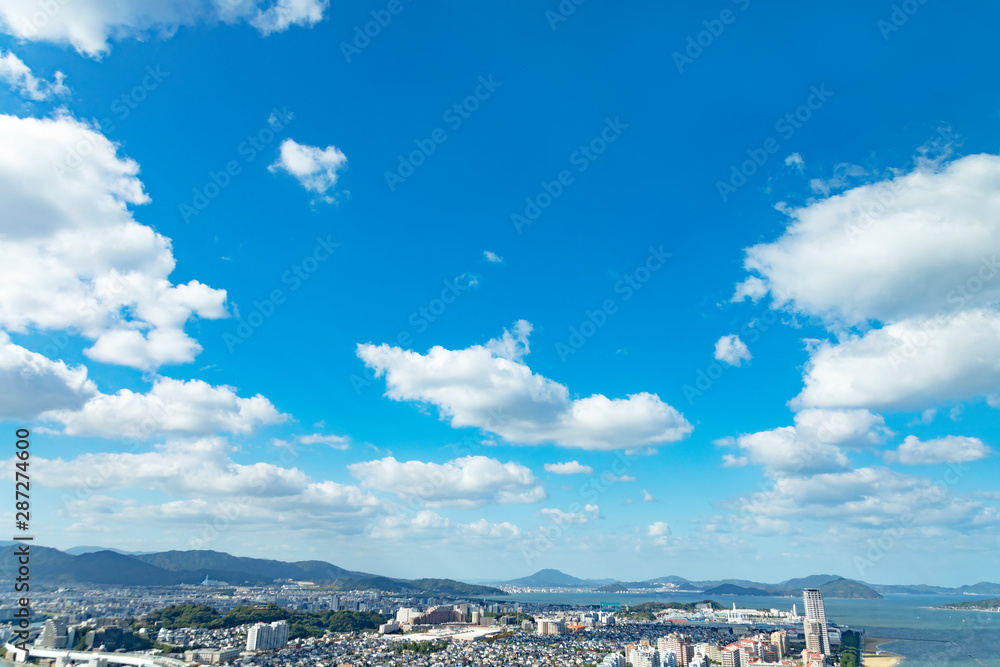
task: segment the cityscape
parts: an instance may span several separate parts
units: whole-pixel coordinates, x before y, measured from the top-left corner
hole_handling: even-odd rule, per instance
[[[515,664],[602,665],[646,667],[722,667],[857,665],[865,634],[827,621],[822,593],[816,589],[803,589],[801,601],[787,610],[727,608],[712,600],[675,606],[665,602],[626,607],[617,602],[577,608],[565,605],[416,598],[371,591],[335,594],[292,583],[276,587],[234,587],[207,579],[200,585],[177,587],[62,587],[36,596],[31,623],[23,634],[13,608],[0,607],[0,617],[8,622],[0,628],[7,659],[17,664],[30,661],[62,667],[80,663],[100,667],[117,664],[164,667],[198,664],[273,665],[320,663],[334,665],[506,665]],[[324,630],[320,635],[290,637],[290,629],[301,635],[297,619],[302,613],[323,614],[363,615],[361,631]],[[285,618],[216,627],[202,616],[205,610]]]
[[[0,0],[0,454],[7,490],[0,505],[0,667],[1000,667],[1000,110],[999,3],[970,0],[716,0],[701,2],[562,0]]]

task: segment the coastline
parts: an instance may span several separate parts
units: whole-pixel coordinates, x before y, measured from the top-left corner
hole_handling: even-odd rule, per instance
[[[897,640],[889,638],[865,637],[861,659],[863,667],[895,667],[903,661],[903,657],[894,653],[879,649],[880,643],[888,643]]]

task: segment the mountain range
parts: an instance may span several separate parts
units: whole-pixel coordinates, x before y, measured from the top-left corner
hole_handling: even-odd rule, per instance
[[[674,575],[639,581],[628,582],[611,579],[581,579],[554,569],[544,569],[519,579],[486,582],[482,585],[451,580],[426,578],[410,580],[345,569],[324,561],[314,560],[291,562],[234,556],[224,552],[201,550],[153,552],[128,552],[91,546],[75,547],[66,551],[31,545],[31,575],[33,580],[54,584],[85,583],[116,585],[161,585],[198,584],[207,578],[233,585],[265,585],[280,581],[310,581],[333,590],[380,590],[389,592],[465,596],[487,596],[504,594],[497,586],[584,589],[610,593],[642,588],[666,588],[674,592],[686,592],[717,596],[800,596],[802,588],[817,588],[828,598],[879,598],[885,595],[916,594],[965,595],[1000,595],[1000,584],[985,582],[953,588],[925,585],[881,585],[825,574],[790,579],[774,584],[737,579],[695,581]],[[17,542],[0,542],[0,579],[14,579],[18,564],[14,553]]]
[[[32,579],[52,584],[85,583],[119,585],[162,585],[197,584],[207,579],[238,585],[265,585],[280,581],[309,581],[336,590],[377,590],[402,593],[441,594],[464,596],[498,595],[504,592],[494,587],[470,584],[448,579],[427,579],[407,580],[348,570],[324,561],[306,561],[290,562],[233,556],[227,553],[207,550],[172,551],[151,553],[126,553],[110,549],[94,550],[90,546],[63,551],[33,544],[30,549]],[[16,575],[18,565],[14,544],[0,545],[0,578],[11,579]]]
[[[673,591],[715,595],[766,596],[799,596],[803,588],[818,588],[828,598],[857,599],[877,599],[886,595],[921,594],[962,595],[966,594],[987,595],[1000,595],[1000,584],[985,582],[953,588],[919,584],[910,586],[873,584],[830,574],[822,574],[790,579],[774,584],[738,579],[706,580],[696,581],[673,575],[641,581],[631,581],[580,579],[557,570],[545,569],[523,578],[497,582],[486,582],[504,586],[519,586],[541,588],[590,588],[602,592],[623,592],[630,589],[669,588]]]

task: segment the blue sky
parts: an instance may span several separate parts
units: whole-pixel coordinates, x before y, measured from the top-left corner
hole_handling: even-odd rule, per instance
[[[10,264],[0,270],[0,387],[5,427],[33,429],[34,530],[40,542],[63,548],[87,543],[134,550],[206,548],[292,560],[317,558],[387,575],[499,579],[553,566],[579,576],[783,579],[824,571],[875,582],[962,584],[990,578],[1000,540],[996,410],[1000,407],[1000,207],[1000,170],[994,9],[970,3],[841,3],[831,8],[728,0],[689,8],[534,2],[511,8],[401,1],[335,5],[320,0],[159,2],[155,8],[18,0],[0,6],[1,247]]]

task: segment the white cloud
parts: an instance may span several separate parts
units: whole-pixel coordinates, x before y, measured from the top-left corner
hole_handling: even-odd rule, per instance
[[[734,295],[730,301],[735,303],[743,301],[748,298],[755,304],[768,293],[768,288],[766,283],[758,277],[754,276],[750,276],[742,282],[737,285]]]
[[[593,473],[592,467],[578,463],[575,459],[574,461],[561,463],[548,463],[544,464],[544,469],[549,472],[560,475],[586,474],[589,475]]]
[[[785,158],[784,163],[787,166],[793,166],[800,171],[804,168],[804,160],[799,153],[796,152],[789,155]]]
[[[726,439],[717,444],[738,446],[745,453],[746,457],[724,456],[724,467],[739,467],[747,462],[763,466],[769,476],[801,475],[845,469],[850,463],[842,448],[874,446],[881,443],[891,432],[885,427],[883,418],[864,410],[845,411],[823,410],[806,410],[795,415],[795,425],[740,436],[733,440]]]
[[[146,439],[161,434],[200,435],[221,432],[249,434],[261,426],[285,421],[288,416],[278,412],[268,399],[259,394],[250,398],[240,398],[232,387],[212,386],[200,380],[183,381],[161,377],[155,379],[151,390],[145,394],[123,389],[112,395],[100,394],[92,397],[78,409],[49,409],[42,418],[62,422],[68,435]]]
[[[647,526],[646,535],[654,539],[657,544],[666,545],[668,541],[667,539],[671,534],[669,525],[666,522],[658,521]]]
[[[0,419],[26,420],[33,419],[41,413],[52,409],[77,410],[98,393],[96,386],[88,377],[87,369],[82,366],[70,367],[61,361],[53,361],[42,355],[28,350],[11,342],[8,335],[0,330]]]
[[[49,3],[40,3],[35,0],[6,0],[0,6],[0,28],[8,34],[24,40],[70,44],[82,54],[98,58],[110,52],[112,40],[119,41],[130,38],[142,40],[151,35],[169,39],[179,27],[220,22],[233,23],[247,20],[264,35],[285,30],[292,26],[312,26],[320,20],[328,4],[328,0],[277,0],[273,3],[259,0],[159,0],[155,2],[112,2],[108,0],[53,0]]]
[[[771,293],[772,306],[819,319],[832,334],[832,340],[810,342],[803,389],[790,405],[796,409],[808,407],[925,410],[942,403],[996,395],[1000,389],[1000,270],[996,250],[1000,245],[1000,157],[983,153],[952,160],[919,158],[914,170],[811,201],[798,209],[784,208],[791,220],[779,239],[746,249],[745,267],[753,274],[737,286],[734,300]],[[838,165],[833,178],[818,188],[824,195],[857,179],[871,179],[873,174],[853,165]]]
[[[656,502],[659,500],[645,489],[642,489],[642,498],[643,502]]]
[[[863,185],[790,211],[791,222],[779,240],[747,248],[745,267],[759,276],[779,307],[784,305],[833,323],[852,325],[875,321],[888,322],[945,310],[952,311],[1000,301],[1000,282],[993,254],[1000,244],[1000,156],[983,154],[965,157],[943,165],[924,161],[911,173],[897,175],[894,179]]]
[[[913,465],[947,463],[963,463],[983,459],[993,451],[978,438],[959,436],[947,436],[924,441],[912,435],[907,437],[897,450],[885,453],[885,459],[889,462],[898,462],[904,465]]]
[[[275,32],[282,32],[293,26],[300,26],[311,27],[323,19],[323,14],[329,3],[328,0],[277,0],[275,4],[265,10],[259,11],[251,23],[256,28],[265,36]]]
[[[315,434],[299,436],[295,437],[299,443],[307,445],[318,444],[324,444],[339,450],[345,450],[349,448],[350,439],[345,436]]]
[[[67,117],[39,119],[0,115],[0,200],[4,201],[3,231],[5,260],[0,264],[0,328],[16,332],[39,330],[74,330],[95,343],[84,353],[96,360],[150,370],[163,364],[190,362],[202,348],[183,328],[192,317],[226,318],[225,291],[212,289],[195,280],[175,286],[167,279],[175,265],[170,240],[134,220],[127,206],[147,203],[135,161],[117,156],[117,146],[83,123]]]
[[[60,459],[34,459],[39,478],[45,476],[44,486],[51,488],[73,488],[84,484],[91,493],[125,489],[157,489],[173,495],[192,494],[199,497],[245,495],[269,498],[303,493],[309,485],[308,477],[299,470],[261,462],[250,465],[235,464],[231,459],[232,446],[223,439],[214,437],[194,440],[173,440],[154,447],[154,451],[142,453],[87,453],[68,461]]]
[[[887,527],[918,526],[963,526],[989,519],[991,513],[981,503],[955,497],[945,486],[923,478],[896,473],[886,468],[867,468],[820,474],[808,477],[783,477],[775,480],[773,489],[737,500],[737,504],[744,516],[758,516],[784,520],[834,520],[837,524],[879,529]]]
[[[487,250],[484,252],[484,256],[487,261],[494,263],[502,263],[504,259],[500,257],[495,253],[491,251]]]
[[[522,319],[515,326],[513,335],[506,330],[501,338],[460,350],[449,350],[436,345],[425,355],[388,345],[358,344],[357,354],[379,377],[386,376],[388,398],[399,401],[413,401],[437,406],[442,417],[450,420],[452,427],[474,427],[491,432],[517,444],[539,444],[549,442],[562,446],[594,450],[626,449],[677,441],[694,429],[677,410],[663,402],[655,394],[637,393],[622,399],[610,399],[600,394],[580,399],[571,399],[567,387],[532,372],[521,360],[528,351],[528,337],[533,327]]]
[[[281,143],[278,160],[268,168],[272,171],[283,170],[295,177],[306,190],[317,193],[323,201],[333,202],[334,198],[326,193],[334,187],[338,179],[338,171],[347,166],[347,158],[339,149],[332,145],[323,149],[297,143],[291,139],[286,139]]]
[[[859,335],[846,336],[840,343],[823,342],[812,350],[805,374],[803,391],[792,402],[793,407],[865,407],[896,409],[922,409],[938,401],[960,400],[995,393],[1000,386],[1000,312],[978,309],[937,318],[913,318]]]
[[[748,457],[737,457],[731,454],[723,454],[723,467],[745,467],[748,463]]]
[[[34,101],[44,101],[53,97],[67,94],[70,90],[63,84],[64,76],[62,72],[57,71],[52,82],[41,80],[34,76],[29,67],[12,52],[5,53],[0,49],[0,79],[16,90],[23,96]]]
[[[436,548],[449,543],[459,543],[463,546],[468,546],[472,542],[490,543],[495,542],[508,543],[523,536],[519,527],[510,522],[493,523],[485,519],[480,519],[467,523],[455,522],[430,510],[423,509],[410,513],[404,513],[381,517],[369,527],[368,534],[380,540],[406,541],[410,544],[421,539],[434,544]]]
[[[547,497],[543,486],[527,467],[513,462],[504,463],[484,456],[468,456],[441,464],[417,461],[401,462],[390,456],[379,460],[350,464],[347,469],[366,487],[395,493],[407,503],[422,503],[429,507],[448,507],[471,508],[484,506],[489,503],[506,504],[523,504],[537,502]]]
[[[720,338],[715,345],[715,359],[722,361],[730,365],[739,367],[743,361],[750,361],[753,357],[744,342],[736,335],[728,335]]]
[[[589,504],[584,507],[584,511],[580,512],[567,512],[554,508],[545,508],[539,511],[540,515],[546,518],[553,523],[560,526],[569,525],[582,525],[601,518],[599,507],[596,505]]]

